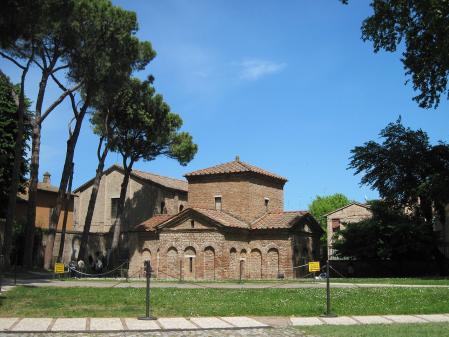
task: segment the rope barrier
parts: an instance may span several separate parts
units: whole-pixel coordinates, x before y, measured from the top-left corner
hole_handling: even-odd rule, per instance
[[[308,266],[308,263],[303,265],[292,267],[292,269],[302,268],[303,267]]]
[[[114,269],[113,270],[98,274],[92,274],[86,273],[76,270],[76,269],[69,266],[68,269],[72,272],[74,272],[81,275],[95,277],[99,277],[104,275],[108,275],[114,272],[120,268],[127,263],[129,262],[127,261],[125,262],[124,262],[120,265]]]

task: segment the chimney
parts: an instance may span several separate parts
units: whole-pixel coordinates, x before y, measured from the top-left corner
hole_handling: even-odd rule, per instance
[[[235,160],[235,161],[239,162],[240,160],[240,159],[239,155],[236,155]]]
[[[50,176],[51,178],[51,174],[48,171],[44,173],[43,176],[43,183],[46,184],[50,185],[51,181]]]

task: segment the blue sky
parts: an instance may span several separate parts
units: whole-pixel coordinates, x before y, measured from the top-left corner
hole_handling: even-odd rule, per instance
[[[380,130],[401,115],[405,125],[426,130],[433,142],[440,140],[448,141],[449,105],[444,101],[437,110],[421,110],[412,99],[414,95],[411,85],[403,85],[406,79],[399,54],[373,53],[371,44],[361,41],[360,24],[370,14],[369,1],[352,1],[349,6],[342,6],[338,0],[290,1],[258,0],[203,0],[123,1],[113,3],[137,13],[140,28],[139,39],[151,41],[158,56],[138,77],[155,76],[155,86],[170,105],[184,120],[183,130],[190,132],[199,146],[199,153],[189,165],[182,167],[176,161],[163,158],[150,162],[138,162],[136,168],[178,178],[190,171],[233,160],[237,154],[244,161],[287,177],[289,181],[285,187],[285,210],[306,209],[315,196],[340,192],[357,201],[377,197],[376,192],[359,185],[360,178],[347,168],[351,148],[377,137]],[[52,172],[52,182],[58,186],[64,158],[67,127],[71,113],[68,105],[64,104],[45,121],[43,128],[40,177],[45,170]],[[95,152],[98,139],[94,136],[86,118],[77,147],[74,184],[78,186],[94,175],[97,163]],[[27,95],[35,100],[38,74],[33,70],[28,78]],[[0,60],[0,68],[17,82],[19,78],[16,68],[4,60]],[[46,99],[48,103],[58,95],[58,89],[50,85]],[[110,154],[107,165],[121,161],[117,154]]]

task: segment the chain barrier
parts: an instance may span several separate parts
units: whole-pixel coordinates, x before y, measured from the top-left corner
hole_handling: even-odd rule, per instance
[[[70,271],[76,273],[80,275],[92,277],[94,278],[99,277],[106,275],[108,275],[116,271],[129,262],[127,261],[124,262],[114,269],[103,273],[95,274],[85,273],[78,270],[77,269],[70,266],[68,268]]]

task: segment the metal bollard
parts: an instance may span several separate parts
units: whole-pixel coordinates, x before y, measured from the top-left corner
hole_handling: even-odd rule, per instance
[[[330,288],[330,283],[329,276],[330,278],[329,271],[329,260],[328,258],[326,265],[326,313],[320,316],[323,317],[337,317],[337,315],[331,312],[331,307]]]
[[[146,316],[144,317],[140,317],[137,319],[142,320],[155,320],[156,318],[150,315],[150,280],[152,271],[151,264],[149,260],[148,260],[144,262],[144,266],[146,274]]]

